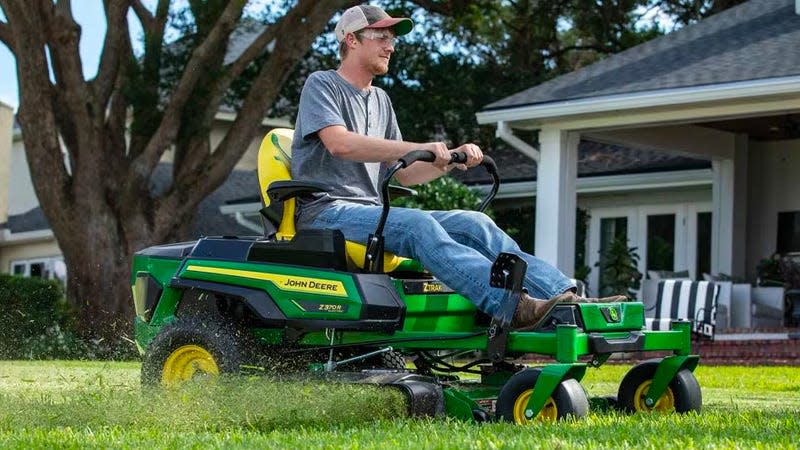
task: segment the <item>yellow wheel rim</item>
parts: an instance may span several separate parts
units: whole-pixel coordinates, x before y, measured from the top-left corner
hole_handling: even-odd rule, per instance
[[[648,380],[644,382],[636,389],[634,397],[634,407],[636,411],[643,412],[649,412],[653,411],[664,412],[671,412],[675,410],[675,401],[674,394],[669,386],[666,390],[653,406],[647,406],[645,402],[647,394],[652,383],[652,380]]]
[[[219,375],[219,368],[213,356],[205,349],[197,345],[184,345],[173,351],[166,360],[164,364],[162,376],[162,384],[166,386],[174,386],[199,376],[215,376]]]
[[[531,424],[534,420],[543,421],[556,421],[558,417],[558,409],[551,396],[549,397],[542,409],[537,415],[536,417],[528,417],[529,414],[526,414],[528,402],[534,390],[528,389],[518,396],[514,404],[513,413],[514,422],[523,425]]]

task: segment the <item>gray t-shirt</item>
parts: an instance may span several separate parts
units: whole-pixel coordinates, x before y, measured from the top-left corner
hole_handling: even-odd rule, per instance
[[[302,90],[292,147],[292,157],[291,166],[292,178],[296,180],[324,182],[332,186],[333,190],[326,193],[298,199],[298,210],[297,223],[299,227],[308,227],[320,211],[333,204],[341,202],[350,202],[380,206],[381,202],[378,185],[385,172],[385,166],[381,163],[363,163],[335,157],[326,149],[318,135],[318,131],[331,125],[343,125],[350,131],[363,135],[395,140],[402,140],[390,99],[384,90],[374,86],[364,91],[357,89],[344,79],[334,70],[312,72]]]

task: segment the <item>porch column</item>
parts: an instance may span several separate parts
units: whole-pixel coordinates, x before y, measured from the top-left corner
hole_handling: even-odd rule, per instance
[[[573,276],[574,269],[576,202],[577,157],[580,134],[553,128],[544,128],[539,131],[540,159],[538,163],[535,234],[535,252],[537,256],[558,268],[569,277]]]
[[[737,134],[734,138],[732,153],[734,158],[716,159],[712,161],[713,185],[711,269],[714,274],[721,273],[745,277],[746,241],[747,187],[747,156],[748,138],[746,134]]]

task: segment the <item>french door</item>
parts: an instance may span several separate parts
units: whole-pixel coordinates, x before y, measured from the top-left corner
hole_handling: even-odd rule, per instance
[[[591,269],[589,282],[590,292],[595,294],[599,293],[598,289],[603,283],[601,268],[597,266],[601,254],[607,251],[612,240],[618,236],[626,236],[629,247],[635,247],[639,257],[637,269],[645,276],[651,270],[670,271],[688,271],[691,278],[696,279],[702,276],[700,271],[707,270],[706,265],[710,264],[710,216],[711,204],[707,202],[601,208],[589,209],[590,219],[588,241],[587,263]]]

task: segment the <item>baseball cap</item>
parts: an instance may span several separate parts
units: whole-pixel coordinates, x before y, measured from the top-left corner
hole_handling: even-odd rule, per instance
[[[342,42],[348,33],[354,33],[363,29],[370,28],[393,28],[396,36],[404,35],[410,32],[413,27],[413,23],[411,19],[407,18],[393,18],[381,8],[377,6],[367,5],[359,5],[347,9],[342,15],[335,28],[335,32],[338,42]]]

